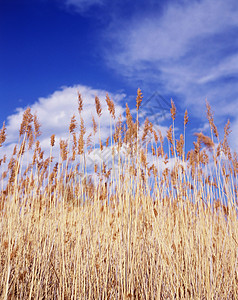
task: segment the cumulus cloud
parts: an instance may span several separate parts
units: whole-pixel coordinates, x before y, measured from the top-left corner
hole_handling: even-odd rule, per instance
[[[102,108],[102,115],[100,123],[102,139],[105,139],[110,133],[110,118],[105,99],[107,91],[95,89],[81,85],[76,85],[72,87],[64,87],[60,90],[55,91],[55,92],[47,97],[38,99],[35,103],[30,106],[32,113],[36,113],[41,124],[41,129],[42,133],[41,140],[49,139],[52,134],[54,134],[59,138],[68,138],[70,118],[75,114],[78,124],[80,123],[78,109],[78,91],[81,95],[83,100],[83,107],[82,116],[88,131],[92,131],[92,117],[93,115],[98,122],[99,120],[95,108],[95,96],[98,96],[101,102]],[[19,126],[20,126],[25,108],[17,108],[16,113],[8,117],[7,122],[8,143],[16,142],[17,141]],[[124,109],[122,105],[126,94],[109,94],[109,97],[114,101],[117,118],[121,114],[123,114]]]

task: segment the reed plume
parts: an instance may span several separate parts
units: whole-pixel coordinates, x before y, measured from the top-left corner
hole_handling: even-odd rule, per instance
[[[3,126],[0,132],[0,148],[5,141],[6,139],[6,130],[5,123],[4,121]]]
[[[102,113],[101,104],[99,99],[98,96],[95,96],[95,101],[96,111],[98,116],[101,117]]]
[[[141,90],[138,88],[137,93],[136,103],[136,107],[137,111],[138,111],[141,105],[142,100],[143,98]]]

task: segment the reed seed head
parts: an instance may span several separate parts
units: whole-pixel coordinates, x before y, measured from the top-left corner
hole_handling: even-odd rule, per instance
[[[6,139],[6,130],[5,123],[4,121],[3,126],[0,132],[0,148],[5,141]]]
[[[52,134],[51,137],[51,146],[53,147],[55,143],[55,134]]]
[[[167,138],[170,143],[173,144],[172,130],[172,124],[169,129],[168,131],[167,129]]]
[[[187,108],[184,115],[184,127],[187,125],[188,121],[189,117],[188,119],[188,115]]]
[[[143,98],[141,90],[138,88],[137,93],[136,104],[137,112],[139,109]]]
[[[176,108],[174,103],[172,99],[171,100],[171,109],[170,109],[172,120],[173,118],[173,122],[175,120],[176,112]]]
[[[99,99],[98,96],[95,96],[95,100],[96,110],[98,116],[101,117],[102,113],[101,104]]]
[[[80,115],[83,109],[83,103],[81,94],[78,92],[78,111]]]
[[[108,94],[106,94],[106,100],[108,107],[109,112],[114,120],[115,120],[115,107],[113,101],[110,99]]]
[[[84,136],[86,132],[85,126],[84,125],[84,121],[82,117],[80,117],[80,122],[81,120],[80,127],[80,134],[78,142],[78,154],[83,154],[84,152]]]
[[[211,109],[211,107],[206,99],[207,116],[208,122],[209,120],[210,127],[212,130],[216,138],[220,137],[219,136],[217,128],[214,123],[213,113]]]
[[[214,143],[210,137],[206,136],[201,132],[199,133],[194,133],[194,135],[198,137],[199,141],[200,141],[207,147],[209,151],[213,151],[212,150],[214,147]]]
[[[38,119],[37,115],[34,115],[34,121],[33,119],[34,125],[34,131],[35,139],[41,135],[40,128],[41,126]]]
[[[60,140],[60,152],[62,161],[65,161],[67,158],[68,153],[67,148],[68,145],[67,141],[63,140]]]
[[[72,133],[74,132],[77,127],[77,124],[75,115],[73,115],[71,119],[70,125],[69,128],[69,132]]]

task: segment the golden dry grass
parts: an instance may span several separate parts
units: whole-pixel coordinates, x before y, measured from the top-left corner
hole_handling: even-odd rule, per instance
[[[237,177],[238,167],[237,154],[232,152],[228,145],[229,123],[225,126],[224,138],[220,138],[213,120],[211,109],[207,102],[207,114],[211,129],[210,138],[197,132],[193,149],[185,154],[185,128],[188,122],[187,110],[184,117],[184,133],[176,140],[174,130],[176,111],[173,101],[171,111],[172,123],[165,140],[160,132],[146,119],[143,129],[138,120],[138,112],[143,98],[139,89],[136,100],[137,118],[134,123],[128,105],[126,109],[126,122],[125,127],[120,118],[116,121],[114,104],[107,94],[106,99],[111,117],[111,134],[104,145],[99,134],[99,141],[92,140],[100,126],[93,118],[93,133],[87,133],[81,114],[84,107],[80,93],[78,98],[80,119],[79,133],[75,115],[71,119],[69,130],[70,139],[60,141],[60,159],[57,163],[51,156],[45,158],[39,141],[40,127],[37,117],[32,115],[29,108],[25,111],[20,129],[20,139],[12,154],[0,160],[1,168],[7,164],[7,171],[1,171],[1,180],[2,188],[0,196],[1,215],[0,228],[0,298],[5,299],[238,299],[238,262]],[[108,165],[106,161],[95,165],[93,174],[88,173],[84,158],[95,146],[97,142],[101,150],[106,146],[111,152],[112,164]],[[95,100],[97,115],[101,117],[102,111],[100,100],[97,96]],[[0,132],[0,147],[6,141],[5,124]],[[33,151],[32,160],[23,168],[23,161],[29,151]],[[55,148],[55,137],[53,133],[48,144]],[[126,154],[117,158],[124,146]],[[174,164],[168,167],[169,159],[173,159]],[[166,138],[168,143],[168,152],[165,146]]]

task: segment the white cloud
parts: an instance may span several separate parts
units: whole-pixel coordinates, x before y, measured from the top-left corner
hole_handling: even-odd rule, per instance
[[[98,96],[101,102],[102,110],[102,114],[100,122],[102,140],[105,140],[110,134],[110,117],[105,99],[106,91],[94,89],[86,86],[78,85],[71,87],[64,87],[60,90],[56,91],[51,95],[45,98],[41,98],[30,107],[32,112],[37,114],[41,127],[42,135],[40,138],[43,150],[49,149],[51,135],[55,134],[58,142],[60,138],[69,138],[69,126],[71,118],[75,114],[79,128],[80,124],[80,120],[78,110],[78,92],[82,95],[83,103],[83,108],[82,115],[87,131],[85,137],[92,131],[92,114],[98,123],[99,119],[96,114],[95,103],[95,96]],[[7,144],[17,143],[18,139],[19,130],[25,108],[18,108],[15,113],[7,118]],[[109,97],[113,100],[115,105],[116,117],[123,113],[124,109],[121,105],[122,100],[125,96],[125,94],[109,94]],[[96,136],[96,142],[98,142],[98,133]]]

